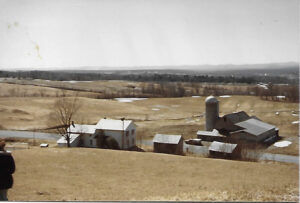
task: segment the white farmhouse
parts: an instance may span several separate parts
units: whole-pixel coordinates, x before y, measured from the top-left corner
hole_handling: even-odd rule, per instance
[[[114,138],[117,142],[119,146],[120,149],[127,149],[132,147],[136,145],[136,126],[133,122],[132,120],[118,120],[106,119],[102,119],[97,123],[96,128],[96,134],[103,134],[110,137]]]
[[[107,141],[109,137],[110,141],[113,139],[118,146],[115,148],[122,149],[128,149],[136,145],[136,125],[130,120],[120,120],[106,119],[102,119],[95,125],[84,125],[76,124],[72,125],[67,129],[70,134],[70,147],[90,147],[95,148],[106,147]],[[67,146],[67,142],[65,138],[61,137],[57,142],[58,146]]]

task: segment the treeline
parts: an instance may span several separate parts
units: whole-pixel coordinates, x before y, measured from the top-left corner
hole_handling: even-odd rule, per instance
[[[140,74],[126,73],[126,71],[121,71],[118,73],[97,73],[99,72],[91,73],[77,73],[58,71],[18,71],[14,72],[6,71],[0,71],[0,77],[10,77],[20,79],[41,79],[45,80],[66,81],[74,80],[77,81],[84,81],[107,80],[122,80],[144,82],[189,82],[222,83],[235,83],[254,84],[260,82],[278,84],[298,84],[300,78],[294,79],[286,77],[274,76],[259,76],[245,77],[223,76],[201,75],[179,74],[154,73]]]

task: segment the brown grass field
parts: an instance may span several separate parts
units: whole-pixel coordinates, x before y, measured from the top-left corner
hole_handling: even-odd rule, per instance
[[[17,169],[14,175],[15,182],[13,188],[9,190],[8,196],[10,201],[72,201],[77,200],[81,201],[104,200],[184,200],[207,201],[298,201],[298,165],[268,162],[245,162],[215,159],[149,153],[80,148],[50,148],[46,149],[33,148],[29,149],[13,151]]]
[[[18,139],[11,142],[6,146],[12,149],[17,169],[14,175],[15,182],[13,188],[9,190],[9,200],[14,201],[50,201],[127,200],[183,200],[206,201],[298,201],[299,187],[298,183],[299,173],[299,166],[295,164],[268,162],[247,162],[205,158],[193,155],[180,156],[161,154],[81,148],[58,148],[51,142],[49,148],[43,149],[31,145],[39,145],[41,141],[25,140]],[[138,142],[142,139],[152,139],[156,133],[181,134],[186,138],[195,138],[197,130],[204,130],[205,122],[204,114],[205,110],[204,97],[196,98],[189,97],[177,98],[151,98],[130,103],[123,103],[110,99],[95,99],[98,94],[81,91],[79,97],[82,107],[74,119],[76,123],[94,124],[104,117],[133,119],[137,125]],[[0,83],[0,129],[32,130],[50,127],[53,123],[49,118],[56,100],[60,93],[58,89],[46,87]],[[299,111],[298,103],[289,103],[265,101],[256,96],[235,96],[228,98],[218,98],[220,102],[220,115],[243,110],[250,115],[255,115],[262,120],[279,127],[282,138],[294,142],[290,146],[282,148],[269,147],[266,152],[298,155],[299,133],[298,125],[292,123],[300,118],[291,114]],[[115,88],[115,91],[133,83],[122,81],[102,81],[87,83],[76,83],[77,87],[98,86],[105,88]],[[67,96],[75,96],[75,91],[66,91]],[[29,145],[19,145],[18,142],[29,142]],[[147,151],[151,151],[150,147],[140,146]],[[279,111],[279,115],[274,114]]]
[[[146,100],[123,103],[110,99],[97,99],[91,98],[97,93],[83,92],[79,92],[80,99],[82,107],[74,120],[79,123],[93,124],[97,123],[99,119],[104,117],[133,119],[138,127],[138,139],[152,139],[156,133],[181,134],[187,139],[196,137],[197,130],[204,130],[205,122],[205,118],[203,115],[205,111],[204,97],[196,98],[189,97],[175,98],[150,98]],[[49,116],[52,111],[54,103],[57,99],[56,95],[60,94],[59,89],[28,85],[21,85],[0,83],[0,129],[34,130],[33,129],[50,127],[52,124]],[[297,114],[299,110],[298,103],[293,103],[269,101],[262,100],[258,97],[252,96],[235,96],[228,98],[218,98],[220,102],[220,115],[243,110],[250,115],[255,115],[264,121],[277,126],[280,130],[280,136],[285,140],[292,141],[292,144],[285,148],[269,147],[267,152],[295,155],[299,155],[299,129],[297,124],[292,124],[293,121],[300,120],[298,116],[292,115],[293,110]],[[140,83],[121,81],[98,81],[96,82],[86,82],[74,83],[79,87],[86,87],[99,86],[118,89],[131,84],[140,85]],[[20,95],[37,95],[35,96],[11,96],[12,88]],[[74,95],[75,91],[65,91],[68,96]],[[274,114],[279,111],[279,115]],[[155,111],[152,109],[160,109]]]

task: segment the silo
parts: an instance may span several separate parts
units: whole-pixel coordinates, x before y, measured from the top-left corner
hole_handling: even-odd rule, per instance
[[[212,131],[216,122],[219,117],[219,104],[218,100],[214,97],[212,96],[208,96],[205,101],[206,109],[206,130],[208,131]]]

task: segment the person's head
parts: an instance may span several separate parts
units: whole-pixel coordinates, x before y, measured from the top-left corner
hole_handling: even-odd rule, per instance
[[[5,143],[5,141],[1,140],[0,141],[0,151],[4,151]]]

